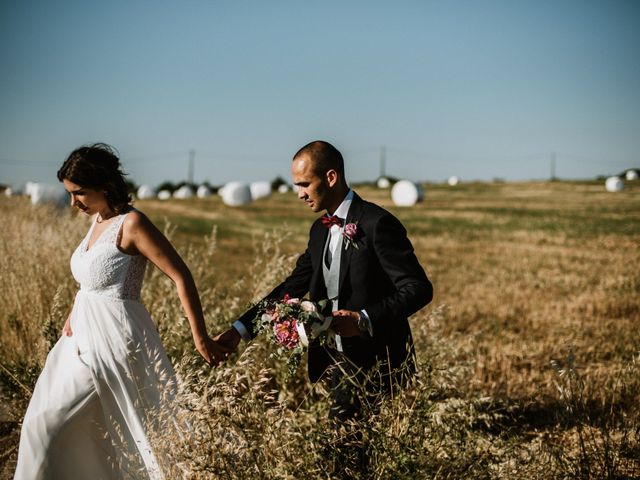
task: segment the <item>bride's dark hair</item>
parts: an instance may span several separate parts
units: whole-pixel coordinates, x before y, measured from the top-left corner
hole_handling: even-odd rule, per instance
[[[98,190],[103,190],[109,207],[117,214],[123,213],[129,208],[132,200],[120,165],[120,161],[116,149],[104,143],[98,143],[80,147],[71,152],[57,173],[57,177],[60,182],[66,179],[82,187]]]

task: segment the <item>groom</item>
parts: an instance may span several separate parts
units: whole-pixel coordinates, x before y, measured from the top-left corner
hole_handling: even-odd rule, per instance
[[[360,381],[376,366],[376,381],[367,383],[379,391],[386,391],[403,382],[414,370],[414,350],[408,318],[432,300],[432,286],[416,257],[404,227],[393,215],[376,205],[361,199],[348,185],[345,177],[343,157],[335,147],[325,141],[314,141],[301,148],[292,159],[292,181],[298,188],[298,196],[316,213],[327,211],[311,225],[307,250],[299,257],[291,275],[264,298],[282,299],[285,294],[301,298],[308,293],[311,301],[330,299],[333,304],[332,329],[338,334],[335,350],[317,343],[311,343],[308,354],[308,371],[311,382],[316,382],[329,372],[333,399],[330,416],[338,421],[359,416],[361,408],[360,399],[346,379],[355,377]],[[241,338],[249,341],[255,336],[253,322],[258,310],[254,307],[241,316],[230,328],[215,339],[235,350]]]

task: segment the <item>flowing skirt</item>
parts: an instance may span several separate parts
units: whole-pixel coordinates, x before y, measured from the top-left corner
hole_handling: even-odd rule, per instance
[[[164,478],[150,440],[151,433],[171,419],[171,400],[175,393],[175,376],[150,315],[139,301],[116,299],[81,290],[77,294],[70,321],[73,333],[71,337],[62,336],[50,352],[35,388],[23,422],[15,480],[56,479],[111,479],[126,478],[155,480]]]

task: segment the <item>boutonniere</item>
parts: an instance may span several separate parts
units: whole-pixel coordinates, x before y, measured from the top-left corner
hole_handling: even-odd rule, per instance
[[[350,246],[352,246],[357,249],[359,248],[357,243],[357,239],[360,232],[357,225],[357,221],[351,221],[344,226],[342,234],[344,238],[345,250]]]

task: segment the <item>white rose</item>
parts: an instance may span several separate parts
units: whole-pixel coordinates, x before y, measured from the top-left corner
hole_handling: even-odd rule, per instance
[[[303,311],[308,312],[316,313],[317,312],[317,308],[315,304],[313,302],[305,300],[301,302],[300,306]]]

